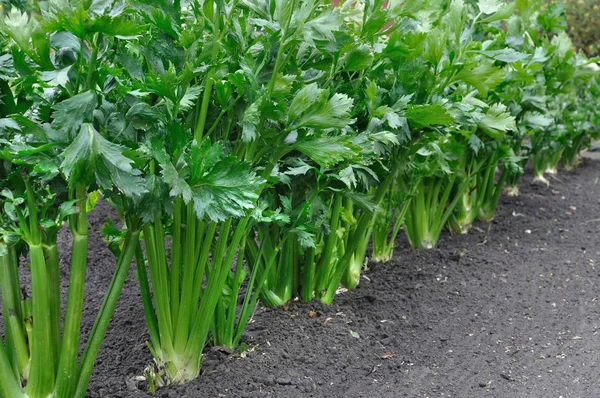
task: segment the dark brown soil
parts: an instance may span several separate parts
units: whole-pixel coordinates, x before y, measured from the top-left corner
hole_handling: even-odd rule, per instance
[[[437,249],[412,251],[401,236],[393,263],[370,265],[357,290],[340,294],[331,308],[315,303],[294,303],[285,309],[259,309],[244,338],[251,348],[244,357],[214,349],[207,352],[201,377],[189,385],[158,390],[157,397],[534,397],[600,397],[600,333],[599,295],[600,269],[600,160],[587,160],[574,172],[561,171],[549,187],[528,184],[532,176],[523,177],[519,198],[502,197],[496,221],[490,224],[478,223],[468,236],[443,235]],[[89,391],[89,397],[149,398],[149,394],[136,389],[134,380],[152,360],[145,344],[147,337],[137,284],[131,274],[121,298],[95,368]],[[114,262],[111,255],[97,239],[90,253],[85,325],[88,331],[107,287]],[[95,215],[98,224],[101,211]]]

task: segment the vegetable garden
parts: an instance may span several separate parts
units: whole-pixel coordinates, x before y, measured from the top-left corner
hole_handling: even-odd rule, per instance
[[[404,240],[415,250],[433,249],[444,231],[467,235],[476,221],[492,222],[502,195],[519,196],[518,182],[530,166],[535,183],[548,187],[556,170],[577,168],[581,154],[600,133],[600,74],[597,61],[573,49],[562,5],[538,0],[385,0],[328,2],[316,0],[88,1],[50,0],[6,3],[0,23],[0,289],[2,296],[3,342],[0,346],[0,396],[9,398],[85,397],[98,354],[131,267],[135,268],[153,362],[140,369],[151,391],[192,381],[200,376],[206,345],[238,350],[257,307],[282,307],[294,301],[332,303],[340,289],[356,289],[368,259],[384,267],[399,255],[394,250]],[[101,233],[114,258],[113,273],[90,333],[81,328],[87,269],[93,265],[89,250]],[[100,228],[87,217],[108,202],[119,219]],[[67,274],[60,268],[68,255]]]

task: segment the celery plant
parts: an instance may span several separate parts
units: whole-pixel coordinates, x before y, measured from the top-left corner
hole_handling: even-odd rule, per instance
[[[471,133],[467,134],[468,129],[463,130],[468,139],[466,152],[459,167],[465,171],[466,188],[462,193],[456,192],[459,198],[455,211],[449,219],[450,228],[455,232],[466,234],[475,220],[491,221],[494,216],[500,195],[510,171],[518,169],[520,159],[516,157],[506,141],[511,137],[506,134],[517,129],[514,117],[510,114],[505,106],[495,103],[484,112],[477,110],[471,112],[471,120],[462,127],[471,126]],[[498,177],[497,172],[502,164],[502,170]]]
[[[598,107],[598,77],[590,80],[587,84],[582,86],[578,91],[581,95],[573,103],[566,108],[563,119],[565,127],[567,131],[567,143],[564,149],[561,160],[561,166],[568,170],[575,168],[580,163],[580,153],[591,144],[591,140],[598,136],[599,126],[597,113],[595,111]],[[595,68],[590,68],[596,74]]]
[[[255,227],[255,238],[246,242],[246,256],[252,270],[258,269],[264,280],[260,299],[269,306],[280,305],[296,297],[306,300],[320,299],[331,304],[336,289],[343,283],[351,287],[357,284],[370,238],[371,223],[375,206],[368,191],[370,186],[377,185],[378,175],[372,170],[380,154],[377,149],[397,144],[396,134],[386,130],[379,120],[370,127],[363,95],[369,84],[367,77],[375,63],[375,45],[383,40],[382,30],[391,21],[397,10],[383,10],[384,2],[378,2],[357,11],[349,2],[333,10],[316,1],[319,5],[304,24],[309,25],[327,23],[333,30],[336,46],[329,46],[312,38],[304,43],[298,40],[289,41],[285,38],[288,32],[282,31],[284,45],[277,53],[303,51],[303,45],[311,49],[302,63],[293,62],[284,66],[287,73],[300,75],[312,73],[311,83],[298,92],[291,102],[287,127],[298,139],[295,145],[304,157],[291,153],[281,162],[275,176],[279,181],[267,192],[272,211],[281,207],[291,220],[287,223],[274,223]],[[334,107],[345,116],[335,119],[326,116],[335,100],[339,103]],[[298,6],[293,12],[292,21],[303,13]],[[323,59],[331,60],[331,67],[321,67]],[[316,136],[313,142],[306,140],[312,135]],[[310,111],[302,110],[299,115],[300,105]],[[336,93],[328,99],[330,90]],[[308,143],[322,147],[307,147]]]
[[[456,181],[456,177],[431,176],[422,178],[417,185],[415,194],[408,206],[404,222],[406,235],[412,247],[429,249],[435,246],[444,227],[446,222],[452,213],[466,186],[464,182],[458,186],[457,195],[452,202],[448,202]]]
[[[164,4],[141,8],[135,18],[152,22],[147,35],[137,40],[137,45],[158,50],[142,53],[125,49],[126,53],[119,61],[123,68],[122,81],[124,87],[138,88],[137,98],[130,98],[122,110],[123,117],[134,119],[133,130],[143,138],[133,150],[144,154],[138,161],[150,188],[139,202],[125,201],[115,204],[125,215],[140,208],[143,220],[143,248],[137,250],[138,275],[151,339],[149,344],[157,366],[149,370],[155,384],[184,383],[198,376],[204,348],[210,329],[229,346],[239,339],[248,317],[246,310],[235,330],[236,307],[225,303],[222,294],[234,278],[238,286],[243,275],[241,262],[256,200],[279,159],[295,147],[284,143],[284,137],[277,139],[279,145],[260,147],[254,139],[265,130],[254,125],[262,119],[256,115],[262,108],[251,85],[252,80],[263,79],[261,68],[265,67],[247,56],[247,50],[263,51],[263,36],[247,37],[256,43],[239,42],[232,34],[239,23],[249,15],[267,11],[261,8],[239,7],[236,0],[226,6],[221,2],[206,2],[203,8],[185,8],[178,4]],[[268,78],[268,90],[261,102],[286,94],[275,83],[279,73],[273,72]],[[179,18],[187,23],[180,29],[166,30],[164,24],[151,18],[152,13],[162,13],[176,25]],[[239,286],[230,290],[229,304],[237,302]],[[246,306],[249,310],[257,301],[248,299]],[[230,136],[241,135],[240,141],[232,142]],[[289,24],[289,9],[286,15],[280,16]],[[233,275],[231,268],[235,259],[237,265]],[[203,71],[208,61],[208,72]],[[265,114],[271,110],[265,105]]]
[[[468,232],[473,222],[477,219],[484,221],[491,221],[494,217],[500,195],[503,190],[505,181],[511,166],[505,165],[499,176],[497,175],[502,157],[501,153],[499,149],[495,149],[489,156],[481,156],[476,162],[472,159],[465,178],[469,179],[470,181],[460,197],[455,210],[449,220],[450,229],[454,232],[464,234]]]
[[[408,3],[401,7],[410,23],[404,24],[399,31],[392,34],[389,46],[389,57],[403,59],[388,63],[394,66],[398,87],[390,87],[388,82],[376,82],[387,89],[405,94],[404,98],[397,99],[396,105],[405,102],[398,114],[406,119],[409,139],[405,159],[395,158],[403,164],[394,183],[387,194],[387,209],[380,213],[381,219],[377,221],[373,238],[374,258],[385,261],[391,258],[397,234],[403,225],[412,245],[429,247],[435,244],[446,221],[452,215],[455,204],[467,204],[462,193],[474,180],[460,164],[464,165],[466,151],[459,149],[481,141],[467,140],[479,126],[494,125],[502,131],[504,123],[502,112],[485,102],[490,92],[502,82],[505,72],[495,65],[497,55],[500,59],[501,52],[480,53],[481,47],[475,36],[482,26],[507,18],[512,12],[511,5],[499,3],[471,6],[459,1],[452,1],[446,10],[433,3],[419,6]],[[403,49],[404,57],[394,50],[395,45]],[[427,14],[419,14],[418,9],[427,9]],[[426,35],[422,34],[418,29],[426,29]]]
[[[397,237],[400,232],[405,220],[406,214],[409,208],[414,192],[404,192],[398,185],[394,184],[390,188],[375,219],[373,230],[373,251],[372,260],[376,262],[388,262],[392,260]],[[411,187],[414,191],[415,186]]]
[[[110,61],[113,36],[131,36],[139,32],[137,27],[129,25],[124,8],[55,1],[42,12],[34,11],[31,16],[14,8],[0,21],[0,30],[10,41],[13,69],[7,83],[15,94],[3,98],[8,114],[0,136],[1,157],[9,173],[2,182],[4,204],[2,258],[7,267],[2,279],[4,317],[8,327],[6,345],[0,351],[4,371],[0,384],[5,396],[15,397],[84,396],[96,356],[129,269],[139,232],[135,224],[130,224],[128,243],[117,265],[117,270],[81,357],[79,353],[88,242],[87,213],[92,207],[97,188],[112,188],[133,197],[144,191],[130,158],[123,155],[123,148],[105,138],[98,130],[110,129],[106,122],[95,118],[102,95],[95,92],[108,76],[103,69]],[[72,239],[69,288],[62,330],[60,321],[61,317],[59,258],[56,241],[58,232],[68,219]],[[31,298],[19,298],[18,266],[26,253],[31,273]]]
[[[3,182],[3,191],[6,213],[3,230],[2,258],[7,266],[1,280],[5,321],[9,329],[7,336],[7,347],[16,379],[1,381],[2,389],[15,384],[24,392],[6,394],[12,396],[46,397],[55,394],[61,396],[84,396],[92,366],[129,267],[136,243],[135,230],[132,225],[132,236],[118,263],[116,273],[82,357],[78,360],[86,265],[87,265],[88,228],[86,215],[90,208],[87,188],[95,176],[81,172],[91,167],[89,160],[93,156],[109,162],[123,162],[120,167],[126,167],[128,161],[114,152],[118,147],[105,141],[93,151],[83,142],[92,126],[83,123],[80,134],[59,156],[52,150],[47,153],[41,152],[46,147],[56,147],[32,142],[17,145],[9,144],[6,148],[15,169]],[[69,289],[64,320],[64,328],[60,329],[61,306],[60,308],[57,233],[67,219],[72,239]],[[32,296],[21,303],[18,273],[19,257],[14,240],[29,254]],[[52,165],[56,158],[63,160],[60,164],[61,175],[53,175],[35,171],[34,164]],[[72,161],[74,152],[89,149],[88,155],[78,156],[78,164]],[[21,182],[16,182],[15,176],[20,172]],[[64,181],[71,183],[68,189]],[[18,134],[12,138],[18,140]]]
[[[188,160],[184,170],[179,170],[180,175],[189,170],[190,177],[189,181],[178,181],[179,185],[193,190],[192,199],[186,203],[185,195],[175,197],[172,222],[167,217],[164,208],[160,208],[154,219],[145,223],[143,229],[144,248],[152,290],[148,287],[143,263],[137,264],[145,303],[150,303],[154,296],[154,309],[146,305],[145,309],[151,335],[151,348],[157,362],[158,370],[155,381],[160,385],[164,383],[184,383],[198,376],[202,354],[214,313],[232,264],[247,230],[248,216],[240,218],[251,205],[262,180],[248,170],[247,165],[237,163],[233,157],[224,157],[218,153],[222,148],[207,143],[201,149],[192,144],[191,151],[197,151]],[[163,158],[164,154],[160,152],[157,156],[163,172],[173,165]],[[168,236],[171,240],[170,253],[165,250],[165,243]],[[204,162],[210,155],[215,160],[213,164],[195,162]],[[172,223],[169,228],[165,226],[166,222]]]

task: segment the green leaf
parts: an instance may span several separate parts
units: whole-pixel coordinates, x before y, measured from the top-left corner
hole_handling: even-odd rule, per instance
[[[448,126],[453,121],[452,117],[442,105],[438,104],[433,104],[429,105],[408,105],[405,115],[407,119],[418,125],[425,127],[436,125]]]
[[[395,146],[400,144],[397,134],[389,131],[383,131],[375,133],[369,134],[370,139],[374,145],[373,149],[375,153],[380,154],[388,152]]]
[[[315,236],[306,230],[302,225],[298,227],[294,228],[289,231],[291,234],[295,235],[299,242],[302,247],[307,248],[316,248],[315,240]]]
[[[488,15],[497,12],[503,5],[503,1],[501,0],[479,0],[478,2],[478,6],[481,12]]]
[[[4,209],[3,207],[4,212],[9,219],[13,221],[17,221],[18,219],[18,215],[16,209],[15,203],[6,201],[4,204]]]
[[[180,196],[184,199],[185,203],[189,203],[192,198],[192,190],[182,173],[174,166],[165,148],[164,148],[162,140],[154,140],[151,145],[152,156],[157,160],[161,168],[161,177],[170,188],[169,196],[176,197]]]
[[[274,3],[275,6],[274,11],[275,17],[281,26],[287,21],[290,20],[294,10],[294,3],[286,0],[275,0]],[[255,11],[259,11],[259,7],[255,7]],[[253,2],[249,2],[250,4]]]
[[[352,189],[356,187],[357,181],[352,166],[348,166],[340,171],[338,175],[338,178],[346,185],[348,189]]]
[[[88,212],[88,213],[94,209],[99,199],[100,195],[99,191],[94,191],[90,193],[89,192],[88,197],[86,203],[86,212]]]
[[[180,159],[181,155],[182,155],[184,150],[192,139],[192,135],[190,130],[186,128],[183,124],[177,121],[171,121],[166,127],[167,131],[166,142],[166,148],[168,153],[172,159]]]
[[[404,95],[400,97],[392,107],[392,109],[396,111],[397,112],[404,110],[408,105],[413,98],[415,94],[410,94],[408,95]]]
[[[442,23],[447,26],[448,31],[457,33],[463,31],[465,22],[464,20],[466,16],[464,11],[465,9],[465,5],[463,0],[452,0],[448,7],[446,15],[444,15]]]
[[[361,71],[366,69],[370,67],[373,62],[374,56],[369,46],[365,44],[363,44],[358,47],[351,50],[349,54],[347,55],[345,64],[344,65],[344,70],[349,71]]]
[[[162,72],[146,73],[146,87],[159,96],[167,98],[174,102],[178,100],[176,92],[179,80],[174,63],[170,59],[164,63],[168,64],[168,67],[166,71]],[[164,60],[158,60],[158,62],[162,64]]]
[[[221,221],[231,217],[241,217],[245,215],[246,211],[253,208],[258,197],[257,190],[264,181],[251,171],[248,164],[240,162],[236,157],[228,157],[216,163],[214,167],[192,186],[194,209],[198,217],[208,216],[212,221]]]
[[[13,58],[10,54],[4,54],[0,56],[0,79],[7,80],[15,76],[15,72]]]
[[[242,128],[242,138],[243,142],[248,143],[252,141],[256,138],[256,129],[260,121],[260,117],[259,102],[253,102],[245,111],[242,120],[240,124]]]
[[[556,49],[556,53],[559,58],[563,59],[568,53],[573,51],[573,45],[571,40],[567,33],[563,31],[559,34],[553,37],[551,43]]]
[[[193,86],[188,88],[183,96],[180,101],[180,111],[185,112],[189,110],[196,105],[196,101],[202,91],[202,86]]]
[[[293,86],[296,77],[293,75],[278,75],[276,79],[272,94],[273,98],[277,98],[287,96],[290,92]]]
[[[179,40],[180,29],[176,23],[176,20],[162,10],[153,7],[150,11],[149,16],[156,27],[176,40]]]
[[[42,159],[36,163],[34,167],[34,172],[44,174],[48,176],[56,176],[59,172],[59,166],[56,159]]]
[[[484,23],[489,23],[506,19],[510,18],[514,13],[516,6],[515,2],[503,2],[499,8],[497,8],[495,12],[487,17],[480,20]],[[489,9],[493,9],[497,7],[493,7]]]
[[[319,101],[323,94],[325,90],[319,88],[315,82],[304,87],[296,93],[290,105],[288,112],[288,118],[290,122],[294,121],[297,119],[314,104]]]
[[[554,119],[551,117],[538,112],[526,112],[523,117],[522,120],[523,125],[527,126],[532,129],[543,129],[548,127],[554,123]]]
[[[132,197],[138,197],[146,192],[144,180],[140,176],[140,172],[132,168],[133,161],[122,154],[124,148],[107,140],[98,133],[90,123],[84,123],[75,139],[64,151],[64,159],[60,166],[66,178],[70,184],[81,181],[87,181],[90,176],[95,176],[96,183],[102,188],[111,189],[114,185],[126,195]]]
[[[335,37],[333,32],[339,30],[343,22],[340,14],[328,8],[326,11],[322,12],[315,18],[305,23],[303,30],[303,37],[307,44],[311,46],[316,46],[315,41],[334,41]],[[285,1],[285,3],[290,3],[289,1]]]
[[[143,25],[136,23],[133,19],[129,19],[124,16],[112,17],[109,15],[102,15],[104,16],[94,19],[89,28],[89,32],[95,32],[104,34],[110,36],[114,36],[123,39],[128,39],[133,38],[147,31],[148,25]]]
[[[335,94],[328,100],[324,102],[324,95],[327,91],[322,91],[318,105],[312,106],[304,112],[295,126],[297,129],[302,127],[309,128],[325,129],[336,128],[343,128],[354,122],[349,115],[354,101],[345,94]]]
[[[108,247],[116,258],[118,258],[122,251],[122,245],[125,237],[125,233],[114,226],[113,222],[110,218],[106,217],[106,222],[100,229],[103,235],[103,240],[107,243]]]
[[[45,82],[48,86],[55,87],[60,86],[65,87],[69,81],[69,72],[73,65],[70,65],[64,68],[50,71],[43,71],[39,73],[39,79]]]
[[[516,124],[515,119],[507,110],[506,106],[502,104],[495,104],[490,107],[488,111],[477,123],[479,127],[491,137],[495,139],[501,139],[507,131],[512,131],[516,129]]]
[[[233,156],[223,158],[224,152],[224,147],[220,143],[213,144],[207,139],[200,148],[195,142],[189,147],[185,157],[185,164],[177,169],[169,158],[159,139],[152,143],[152,153],[161,166],[161,174],[164,181],[171,188],[169,193],[171,197],[181,196],[185,203],[193,202],[194,209],[198,217],[206,216],[215,221],[221,221],[230,217],[240,217],[245,215],[246,210],[253,208],[258,195],[258,188],[265,182],[251,171],[248,164],[241,162]]]
[[[187,182],[180,174],[170,161],[166,161],[161,163],[161,174],[164,180],[169,186],[171,188],[169,193],[171,197],[176,197],[180,196],[184,199],[185,203],[189,203],[192,197],[192,192],[191,188]]]
[[[5,188],[0,191],[0,195],[1,195],[8,199],[12,201],[14,201],[14,195],[12,191],[6,188]]]
[[[313,168],[313,167],[304,162],[302,159],[296,158],[290,160],[290,167],[288,167],[284,173],[284,174],[293,176],[298,175],[304,175]]]
[[[145,102],[138,102],[132,106],[126,114],[126,118],[131,120],[135,128],[144,128],[153,122],[155,122],[163,119],[163,114],[158,110]]]
[[[492,50],[480,51],[478,52],[490,58],[507,63],[511,63],[523,61],[530,59],[532,55],[519,52],[511,48],[505,48],[498,50]]]
[[[484,144],[482,140],[475,134],[471,134],[468,141],[469,145],[469,149],[470,147],[474,152],[477,155],[482,148],[483,150]]]
[[[354,203],[356,205],[363,209],[372,213],[376,211],[378,207],[373,201],[372,196],[352,190],[347,190],[346,192],[342,192],[344,196],[350,198]]]
[[[0,26],[1,30],[13,39],[22,50],[27,51],[30,47],[30,40],[34,31],[38,25],[34,19],[30,19],[27,13],[21,12],[14,6],[7,15],[2,19],[0,19]]]
[[[225,151],[223,145],[219,143],[212,144],[209,140],[205,140],[200,148],[195,141],[192,144],[190,150],[190,154],[187,160],[190,170],[190,184],[193,185],[197,184],[204,176],[206,172],[216,165],[223,157]]]
[[[97,98],[94,92],[90,91],[85,91],[61,102],[53,106],[54,112],[53,117],[52,128],[56,130],[64,130],[69,134],[71,134],[78,130],[83,123],[92,120],[93,112],[96,108],[98,104]]]
[[[372,37],[382,32],[382,31],[390,22],[390,18],[393,17],[393,14],[383,9],[379,9],[371,12],[364,25],[362,29],[362,34],[366,37]],[[383,4],[380,1],[379,4]]]
[[[151,222],[161,216],[161,212],[165,211],[168,213],[172,212],[172,200],[169,196],[166,185],[158,175],[150,175],[147,179],[146,190],[147,188],[148,193],[144,195],[138,206],[141,211],[141,217],[143,222]]]
[[[308,156],[320,165],[326,167],[337,163],[344,160],[350,159],[358,153],[359,148],[357,149],[352,143],[348,137],[344,136],[340,136],[336,137],[326,137],[314,139],[309,139],[296,142],[292,147]]]
[[[17,122],[13,119],[9,118],[1,118],[0,121],[0,131],[3,131],[7,129],[11,129],[19,131],[21,130],[21,128]]]
[[[77,205],[78,200],[70,200],[72,201],[67,201],[62,203],[59,207],[59,215],[57,219],[57,224],[60,224],[61,221],[65,220],[68,216],[77,214],[79,213],[79,209]],[[91,211],[91,209],[89,210],[86,209],[86,211]]]
[[[273,211],[269,209],[270,205],[268,201],[259,199],[252,213],[252,217],[256,222],[263,223],[281,223],[286,224],[290,222],[290,218],[288,214],[283,213],[281,207]]]
[[[454,81],[462,81],[471,85],[476,88],[479,93],[484,96],[487,96],[488,91],[494,88],[504,80],[505,76],[505,72],[489,63],[479,63],[464,67],[455,76]]]
[[[53,228],[57,226],[55,222],[55,221],[48,219],[44,218],[39,221],[41,227],[45,229],[49,229]]]
[[[143,64],[141,60],[133,54],[126,51],[122,51],[117,57],[121,65],[122,65],[132,78],[142,81],[144,80],[145,76],[143,69]]]
[[[92,14],[96,16],[102,16],[107,11],[110,6],[112,2],[111,0],[93,0],[90,5],[88,10],[90,14]]]

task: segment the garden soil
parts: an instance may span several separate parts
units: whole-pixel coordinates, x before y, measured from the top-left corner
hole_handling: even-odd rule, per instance
[[[600,160],[586,159],[575,172],[562,171],[550,179],[551,186],[532,185],[530,173],[522,179],[520,197],[501,197],[496,220],[491,223],[477,223],[469,234],[453,236],[445,232],[435,250],[411,250],[403,235],[398,240],[393,262],[386,264],[368,263],[358,289],[340,293],[332,306],[294,302],[284,309],[258,309],[244,337],[247,350],[242,354],[212,347],[207,349],[201,377],[188,385],[159,389],[155,397],[371,397],[600,397]],[[89,397],[144,398],[154,396],[144,391],[147,384],[139,380],[152,359],[146,346],[147,335],[138,286],[131,272],[100,353],[89,389]],[[92,241],[86,291],[84,330],[90,329],[114,268],[114,259],[96,234]],[[99,225],[109,210],[104,204],[91,217],[92,224]]]

